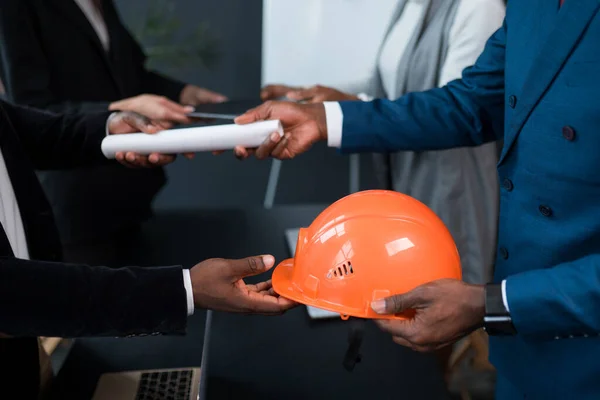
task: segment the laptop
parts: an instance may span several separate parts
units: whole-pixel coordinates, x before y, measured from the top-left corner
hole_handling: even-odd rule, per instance
[[[307,306],[307,311],[311,319],[319,319],[340,318],[340,314],[310,306]],[[289,229],[285,231],[285,236],[289,251],[292,257],[294,257],[299,233],[299,228],[295,228],[293,229]]]
[[[92,400],[198,400],[200,395],[200,382],[201,368],[184,368],[182,369],[162,369],[133,371],[103,374],[99,380]]]
[[[105,373],[100,377],[92,400],[206,400],[206,395],[208,358],[210,346],[210,338],[213,312],[209,310],[206,315],[204,338],[202,353],[201,367],[163,369],[141,370],[111,373]]]

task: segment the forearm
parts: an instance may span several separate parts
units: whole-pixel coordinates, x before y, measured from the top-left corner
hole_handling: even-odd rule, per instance
[[[504,91],[505,45],[507,28],[505,24],[487,41],[484,51],[473,66],[463,71],[462,79],[452,81],[445,86],[427,91],[410,93],[394,101],[379,99],[369,102],[340,102],[341,116],[337,125],[330,122],[328,109],[328,137],[330,137],[330,146],[341,147],[343,152],[376,151],[392,151],[407,150],[416,151],[437,150],[457,147],[474,146],[499,139],[503,136],[504,126]],[[327,108],[334,110],[333,104]]]
[[[437,150],[478,145],[497,140],[502,131],[502,122],[500,118],[490,115],[471,98],[462,92],[454,90],[451,86],[418,93],[410,93],[395,101],[377,99],[370,102],[340,102],[343,117],[341,147],[343,152],[372,151],[400,151],[404,150],[417,151]],[[461,85],[460,80],[450,85]]]
[[[600,271],[600,255],[590,255],[590,256],[551,268],[526,272],[508,277],[506,281],[506,298],[513,322],[519,335],[548,339],[573,336],[596,335],[600,334]]]
[[[92,166],[108,162],[101,152],[101,143],[106,134],[106,124],[110,111],[92,114],[56,114],[26,107],[2,103],[2,109],[13,126],[36,169],[57,169],[82,166]]]
[[[38,336],[65,337],[98,336],[120,336],[158,333],[167,334],[180,334],[185,332],[187,316],[187,302],[181,267],[141,268],[134,267],[117,269],[21,260],[3,257],[0,261],[0,332],[15,337]]]
[[[54,113],[63,114],[86,113],[101,113],[109,110],[110,102],[81,102],[65,101],[63,102],[51,102],[44,104],[30,104],[31,106],[50,111]]]

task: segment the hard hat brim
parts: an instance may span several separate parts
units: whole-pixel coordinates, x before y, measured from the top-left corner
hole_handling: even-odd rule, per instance
[[[369,319],[406,320],[409,318],[404,315],[382,315],[375,313],[372,309],[365,307],[367,309],[362,312],[335,305],[321,300],[309,297],[296,288],[292,278],[294,263],[294,259],[286,259],[279,264],[274,270],[272,276],[272,285],[274,290],[278,295],[298,303],[318,308],[340,314],[342,319],[346,319],[350,317]]]

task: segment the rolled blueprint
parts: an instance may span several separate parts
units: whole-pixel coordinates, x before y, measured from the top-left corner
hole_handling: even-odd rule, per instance
[[[103,154],[110,159],[114,159],[117,152],[134,152],[144,155],[155,153],[172,154],[202,152],[220,150],[229,150],[239,145],[246,147],[258,147],[272,132],[278,132],[281,137],[283,133],[283,129],[279,120],[264,121],[243,125],[233,124],[165,130],[155,134],[138,133],[111,135],[103,139],[101,147]]]

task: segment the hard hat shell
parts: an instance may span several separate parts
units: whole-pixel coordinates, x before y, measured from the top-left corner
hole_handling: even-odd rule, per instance
[[[380,190],[372,190],[352,194],[337,201],[321,213],[308,228],[300,228],[294,260],[288,259],[280,263],[273,272],[272,282],[275,292],[282,296],[300,303],[339,313],[345,319],[350,316],[364,318],[406,319],[410,314],[383,316],[374,312],[371,307],[371,301],[394,295],[405,293],[423,284],[445,278],[462,279],[460,259],[454,240],[442,221],[424,204],[413,198],[396,192]]]

